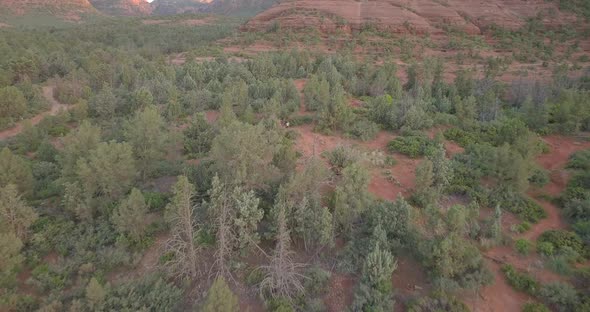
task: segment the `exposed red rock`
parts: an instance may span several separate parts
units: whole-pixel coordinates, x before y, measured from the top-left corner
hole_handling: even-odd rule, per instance
[[[91,4],[98,10],[106,14],[111,15],[131,16],[135,16],[150,15],[152,12],[152,5],[145,0],[90,0]]]
[[[339,29],[346,31],[358,30],[367,25],[371,25],[379,29],[397,33],[436,34],[442,32],[442,24],[453,25],[471,34],[478,34],[482,32],[482,28],[495,24],[507,28],[518,28],[524,24],[527,18],[536,16],[540,12],[551,12],[543,22],[550,24],[566,23],[571,22],[576,18],[572,14],[568,14],[558,11],[556,4],[542,0],[497,0],[483,1],[461,0],[415,0],[411,1],[395,0],[295,0],[284,1],[259,14],[243,27],[247,30],[262,30],[267,29],[277,23],[282,27],[291,28],[299,28],[312,27],[325,31],[333,31]]]

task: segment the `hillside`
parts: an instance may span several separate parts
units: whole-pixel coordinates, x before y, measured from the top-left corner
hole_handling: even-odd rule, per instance
[[[0,15],[7,14],[13,16],[21,16],[27,14],[36,14],[40,13],[53,15],[61,18],[78,20],[83,14],[96,13],[96,11],[88,0],[0,0],[0,6],[2,9]]]
[[[152,6],[147,1],[143,0],[90,0],[91,4],[99,11],[108,15],[125,16],[149,15],[152,11]]]
[[[195,13],[199,13],[203,11],[212,0],[157,0],[152,3],[153,11],[154,15],[171,15],[176,14]]]
[[[365,25],[373,25],[380,29],[398,33],[404,33],[410,31],[420,34],[431,33],[441,33],[441,24],[450,24],[460,28],[470,34],[480,34],[482,29],[493,24],[506,28],[514,29],[523,25],[527,18],[534,17],[540,12],[549,12],[553,14],[551,22],[560,21],[564,23],[572,22],[574,18],[572,14],[565,14],[557,11],[557,6],[547,1],[539,0],[524,1],[504,0],[478,1],[454,0],[418,0],[409,2],[398,0],[359,1],[351,0],[326,0],[320,1],[302,0],[282,2],[259,14],[247,24],[246,29],[266,29],[276,23],[288,28],[316,27],[327,31],[339,29],[348,30],[359,30]]]

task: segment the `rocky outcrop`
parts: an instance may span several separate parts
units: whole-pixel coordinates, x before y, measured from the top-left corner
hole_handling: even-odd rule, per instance
[[[354,31],[368,26],[375,27],[382,30],[399,33],[411,32],[419,34],[424,33],[441,33],[443,25],[456,27],[470,34],[479,34],[483,28],[494,24],[507,28],[517,28],[524,24],[527,18],[535,16],[541,11],[552,12],[551,22],[560,21],[564,23],[572,22],[574,18],[572,14],[566,14],[558,11],[555,4],[544,0],[490,0],[486,1],[460,0],[304,0],[283,1],[259,14],[244,26],[244,30],[264,30],[276,24],[286,28],[299,28],[312,27],[326,31],[341,29]]]
[[[7,13],[13,15],[22,15],[32,13],[49,13],[56,16],[68,19],[78,19],[82,15],[96,13],[96,11],[88,0],[0,0],[0,11],[3,13]]]
[[[214,0],[155,0],[152,4],[153,10],[153,14],[162,15],[168,15],[190,13],[202,13],[208,8],[208,4]]]
[[[123,16],[135,16],[150,15],[152,12],[152,5],[145,0],[90,0],[91,4],[98,10],[103,13],[108,15]]]

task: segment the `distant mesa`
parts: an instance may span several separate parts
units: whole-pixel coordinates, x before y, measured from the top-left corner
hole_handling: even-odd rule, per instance
[[[103,13],[108,15],[123,16],[135,16],[150,15],[152,12],[152,5],[145,0],[90,0],[90,3],[99,11]]]

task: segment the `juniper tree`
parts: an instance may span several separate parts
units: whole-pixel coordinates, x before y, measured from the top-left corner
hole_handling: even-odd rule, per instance
[[[89,282],[85,290],[86,299],[90,307],[96,309],[104,300],[106,298],[107,292],[104,288],[98,281],[94,276]]]

